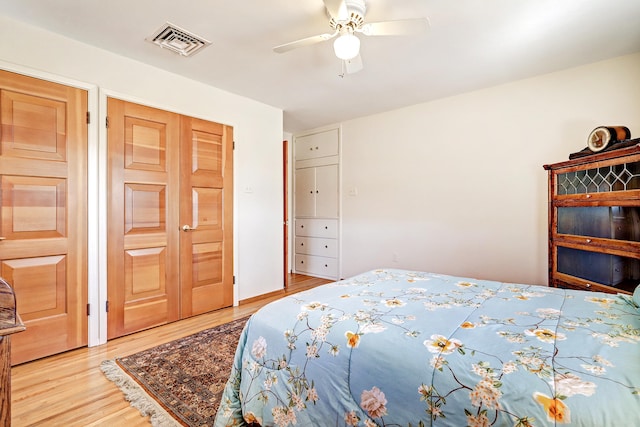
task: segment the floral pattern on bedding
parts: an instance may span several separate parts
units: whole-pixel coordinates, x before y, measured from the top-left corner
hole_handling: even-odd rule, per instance
[[[623,296],[485,281],[404,270],[377,270],[279,300],[263,308],[249,320],[238,347],[235,363],[218,412],[216,426],[257,424],[265,426],[314,425],[349,426],[473,426],[620,425],[640,425],[640,311]]]

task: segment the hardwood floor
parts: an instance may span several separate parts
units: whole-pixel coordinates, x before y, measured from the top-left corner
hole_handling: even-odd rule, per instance
[[[103,360],[124,356],[251,314],[267,303],[287,295],[314,287],[331,281],[292,273],[287,290],[241,302],[239,306],[216,311],[112,340],[101,346],[75,350],[16,366],[12,368],[12,423],[13,427],[35,426],[149,426],[150,422],[124,400],[122,393],[113,383],[105,378],[99,367]]]

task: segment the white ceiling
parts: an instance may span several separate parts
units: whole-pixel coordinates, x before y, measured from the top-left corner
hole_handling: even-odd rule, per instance
[[[284,130],[296,132],[515,80],[640,51],[640,0],[367,0],[367,22],[427,17],[432,25],[424,36],[360,37],[364,71],[340,78],[341,62],[333,55],[332,40],[278,55],[271,50],[275,46],[305,37],[330,32],[322,0],[37,0],[0,0],[0,13],[69,37],[279,108],[284,109]],[[213,42],[195,56],[184,58],[144,40],[167,21]]]

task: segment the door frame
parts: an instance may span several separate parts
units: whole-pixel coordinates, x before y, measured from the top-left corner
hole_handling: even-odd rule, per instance
[[[283,278],[283,285],[286,290],[289,285],[289,250],[290,246],[289,237],[289,171],[289,140],[283,140],[283,239],[284,243],[283,266],[284,275]]]

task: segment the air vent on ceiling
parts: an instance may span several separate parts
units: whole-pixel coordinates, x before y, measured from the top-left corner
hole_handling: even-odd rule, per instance
[[[167,22],[150,36],[145,39],[147,40],[160,46],[160,47],[168,49],[183,56],[189,56],[195,53],[211,43],[202,37],[198,36]]]

